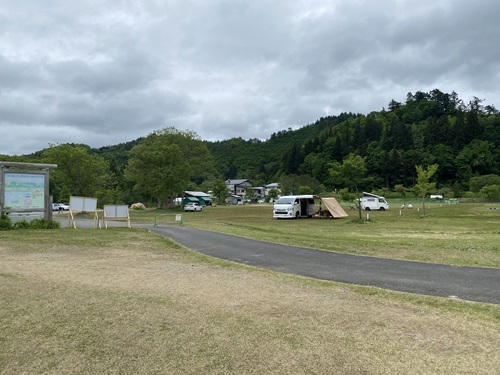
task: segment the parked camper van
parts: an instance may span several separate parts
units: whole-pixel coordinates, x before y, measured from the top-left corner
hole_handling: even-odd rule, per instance
[[[364,192],[362,198],[360,199],[361,207],[367,211],[374,210],[378,210],[382,211],[387,210],[389,209],[389,205],[385,198],[383,197],[368,193]]]
[[[275,202],[273,212],[273,218],[293,218],[297,219],[303,217],[312,217],[315,213],[315,206],[314,199],[321,199],[317,196],[313,195],[297,195],[295,196],[282,196]]]

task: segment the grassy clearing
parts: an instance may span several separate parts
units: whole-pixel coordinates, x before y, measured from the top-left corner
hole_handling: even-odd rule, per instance
[[[277,274],[206,257],[183,248],[168,240],[139,229],[114,228],[106,230],[63,229],[52,231],[33,230],[0,232],[0,373],[5,374],[361,374],[493,374],[500,368],[499,341],[500,310],[499,306],[411,295]]]
[[[497,210],[488,209],[496,205],[478,204],[444,205],[438,204],[426,204],[427,217],[423,219],[421,205],[415,204],[414,210],[400,210],[393,204],[397,208],[382,212],[369,212],[370,220],[361,225],[352,222],[358,215],[357,211],[348,211],[350,218],[344,219],[321,219],[277,220],[272,218],[272,205],[227,206],[207,207],[200,213],[183,213],[183,223],[194,227],[285,244],[356,254],[466,266],[500,267],[500,204]],[[132,220],[138,222],[154,222],[154,211],[132,211]],[[362,216],[366,221],[366,211]],[[164,210],[163,212],[180,212]]]

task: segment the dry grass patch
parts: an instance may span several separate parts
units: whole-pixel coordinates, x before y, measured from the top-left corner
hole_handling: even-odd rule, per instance
[[[13,235],[1,234],[0,267],[0,373],[11,374],[138,374],[430,374],[492,374],[500,368],[499,343],[500,309],[496,306],[407,295],[271,273],[208,258],[192,252],[146,231],[113,229],[108,231],[62,230],[48,233],[29,231],[21,241]]]

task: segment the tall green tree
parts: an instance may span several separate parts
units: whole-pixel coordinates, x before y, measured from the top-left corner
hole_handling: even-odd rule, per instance
[[[332,163],[330,173],[335,181],[341,181],[345,183],[354,187],[356,194],[358,204],[358,208],[359,218],[361,221],[361,213],[360,196],[358,186],[364,179],[366,172],[365,159],[358,155],[350,154],[342,163],[336,162]]]
[[[419,165],[416,166],[417,178],[417,183],[414,188],[419,194],[422,198],[423,212],[423,216],[426,217],[425,204],[425,197],[428,192],[435,187],[435,183],[430,181],[433,176],[437,171],[439,167],[439,164],[434,164],[425,168]]]
[[[228,194],[228,189],[226,184],[223,180],[217,179],[215,179],[211,187],[212,193],[217,200],[219,204],[224,204],[226,198]]]
[[[272,200],[273,202],[277,200],[279,196],[279,191],[277,188],[273,188],[268,191],[268,195],[266,197],[266,201],[268,201],[268,202]]]
[[[112,176],[109,168],[109,164],[104,158],[90,153],[89,148],[82,145],[63,144],[61,145],[52,145],[42,153],[42,159],[45,163],[56,164],[58,167],[51,174],[51,192],[55,200],[68,200],[71,195],[76,196],[80,196],[95,197],[97,191],[112,187]]]
[[[145,138],[130,151],[130,158],[125,171],[125,177],[135,183],[135,189],[153,196],[157,199],[157,206],[162,207],[162,198],[165,206],[177,195],[181,194],[192,179],[201,181],[212,171],[212,160],[211,155],[207,148],[194,132],[183,132],[173,128],[167,128],[162,130],[156,131]]]

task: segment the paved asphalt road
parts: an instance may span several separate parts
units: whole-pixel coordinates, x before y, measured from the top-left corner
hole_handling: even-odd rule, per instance
[[[397,291],[444,297],[454,297],[465,300],[500,304],[500,269],[468,267],[458,267],[427,263],[395,260],[345,254],[281,245],[213,232],[205,231],[183,226],[164,226],[160,227],[144,226],[153,232],[166,236],[191,249],[210,256],[280,272],[327,280],[378,287]]]
[[[281,245],[213,232],[200,230],[185,226],[172,225],[159,227],[133,223],[132,227],[143,227],[173,240],[195,251],[218,258],[280,272],[339,282],[377,287],[397,291],[444,297],[455,297],[464,300],[500,304],[500,269],[486,268],[449,266],[427,263],[395,260],[345,254]],[[77,220],[77,228],[93,228],[93,220]],[[63,226],[67,226],[67,215],[53,215]],[[127,226],[122,222],[109,222],[109,226]]]

